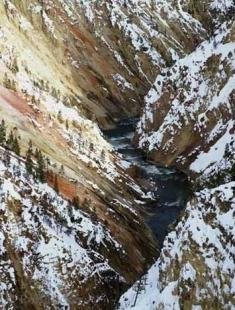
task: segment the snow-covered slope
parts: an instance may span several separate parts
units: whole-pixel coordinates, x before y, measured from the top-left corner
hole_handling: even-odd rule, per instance
[[[113,306],[123,288],[135,281],[152,262],[156,252],[155,241],[138,212],[139,203],[144,194],[140,188],[122,167],[122,161],[112,148],[105,140],[95,120],[107,126],[110,110],[114,120],[116,113],[126,116],[125,107],[116,103],[124,102],[125,96],[132,97],[116,85],[116,91],[125,94],[116,101],[113,89],[104,90],[105,82],[104,77],[115,75],[125,85],[118,75],[119,71],[112,58],[104,59],[104,55],[95,45],[99,43],[94,39],[79,5],[71,17],[67,9],[67,5],[75,6],[73,2],[57,1],[7,1],[0,2],[0,123],[4,118],[8,135],[12,130],[20,145],[21,161],[23,161],[31,140],[34,149],[40,149],[46,162],[46,182],[51,188],[37,184],[37,181],[26,178],[22,162],[19,167],[15,161],[8,174],[1,163],[3,187],[0,206],[7,215],[2,219],[7,241],[3,238],[4,247],[2,257],[10,256],[8,261],[18,274],[18,278],[13,281],[10,276],[2,279],[2,299],[16,307],[20,300],[23,308],[31,308],[31,303],[37,309],[42,302],[46,305],[53,303],[57,306],[68,303],[72,307],[80,303],[86,308],[89,303],[98,309]],[[47,273],[39,270],[50,263],[48,259],[52,261]],[[78,26],[74,20],[74,13],[80,22]],[[34,259],[33,255],[41,252],[42,256]],[[70,205],[74,198],[77,203],[75,207]],[[71,223],[71,218],[77,217],[75,223]],[[14,192],[7,193],[8,189],[14,188]],[[114,86],[118,82],[110,78]],[[46,192],[46,201],[41,201]],[[136,93],[132,90],[132,94],[136,99]],[[13,168],[20,171],[12,173]],[[14,214],[16,207],[20,210]],[[6,241],[10,247],[5,248]],[[83,22],[88,28],[83,28]],[[53,192],[53,187],[59,194]],[[97,115],[93,117],[91,111]],[[117,109],[113,108],[115,102]],[[84,226],[80,223],[84,220]]]
[[[44,80],[45,85],[39,86],[53,88],[56,92],[61,91],[67,98],[68,103],[78,106],[83,114],[90,118],[95,117],[103,127],[109,126],[116,120],[124,116],[137,115],[140,111],[144,96],[161,68],[170,64],[192,50],[206,36],[206,32],[201,23],[187,12],[187,7],[183,8],[173,1],[83,1],[45,0],[41,2],[33,1],[4,0],[0,5],[1,23],[1,40],[5,62],[10,56],[17,60],[20,72],[28,68],[31,79],[39,78]],[[18,84],[16,79],[16,88]]]
[[[133,0],[121,1],[100,1],[95,0],[91,1],[87,1],[85,5],[86,9],[86,16],[95,29],[95,35],[105,43],[110,51],[128,73],[139,76],[143,82],[151,80],[156,76],[156,72],[163,67],[175,61],[186,52],[192,50],[200,40],[200,36],[205,37],[206,33],[202,25],[198,20],[193,18],[181,5],[173,1],[161,1],[157,0],[151,1]],[[124,40],[126,46],[122,46],[119,41],[113,40],[114,33]],[[107,17],[103,17],[104,12],[106,12]],[[109,31],[108,26],[112,28]]]
[[[18,140],[21,158],[11,154],[11,163],[8,168],[3,162],[5,154],[0,160],[1,266],[1,276],[0,302],[5,308],[44,309],[50,307],[80,309],[111,309],[124,289],[131,284],[152,264],[157,251],[155,242],[138,211],[142,199],[147,197],[126,170],[120,157],[105,140],[98,126],[108,128],[122,118],[139,115],[143,105],[143,99],[158,74],[162,73],[147,97],[145,113],[139,127],[138,135],[141,147],[150,148],[152,159],[166,163],[175,163],[183,169],[190,167],[191,171],[199,174],[202,179],[214,175],[223,167],[222,181],[229,182],[229,172],[233,173],[233,132],[234,95],[232,91],[234,80],[234,27],[232,23],[232,1],[207,0],[202,2],[190,0],[90,0],[2,0],[0,7],[0,121],[5,120],[8,135],[12,131],[13,138]],[[41,151],[46,163],[44,185],[33,179],[25,171],[25,156],[31,141],[33,148]],[[207,40],[216,26],[218,28],[213,39]],[[194,141],[188,133],[195,129]],[[189,242],[188,247],[194,246]]]
[[[38,235],[39,239],[32,237],[32,242],[39,243],[49,236],[52,240],[48,247],[48,251],[55,243],[56,263],[56,269],[65,246],[65,252],[70,250],[70,244],[75,251],[71,255],[78,258],[77,266],[84,263],[81,268],[85,270],[92,261],[88,253],[95,254],[93,265],[94,270],[99,267],[100,262],[107,262],[111,268],[106,271],[92,274],[84,281],[78,281],[82,287],[82,294],[78,289],[74,291],[74,299],[69,299],[65,293],[51,296],[49,289],[47,299],[49,304],[51,298],[56,305],[62,302],[72,305],[78,301],[84,304],[92,302],[98,309],[114,303],[119,294],[121,283],[131,283],[146,267],[150,263],[155,252],[155,247],[153,239],[138,213],[138,200],[144,194],[131,177],[124,171],[121,165],[122,161],[104,139],[96,125],[80,116],[75,108],[68,108],[61,103],[46,99],[40,104],[28,104],[24,96],[20,96],[9,90],[1,87],[0,103],[1,119],[5,120],[8,135],[12,130],[20,143],[21,155],[21,163],[14,162],[9,172],[3,166],[1,178],[4,183],[0,205],[9,216],[3,218],[9,234],[8,241],[14,245],[14,238],[25,234],[34,234],[35,227],[34,222],[40,217],[38,225],[42,225],[42,236]],[[24,167],[24,158],[31,139],[34,149],[40,149],[47,163],[46,172],[46,180],[48,184],[59,192],[60,196],[44,185],[40,187],[34,179],[26,179]],[[71,232],[71,217],[78,217],[85,213],[84,232],[88,240],[86,244],[83,234],[77,236],[75,241],[73,235],[67,237],[67,230]],[[13,222],[10,209],[12,199],[14,208],[25,206],[32,215],[32,224],[24,221],[23,214],[19,214],[17,219]],[[34,262],[30,262],[20,274],[24,280],[23,286],[28,285],[32,282],[31,277],[25,276],[34,272]],[[118,245],[121,251],[116,252],[114,243],[99,241],[96,250],[96,240],[100,240],[99,234],[106,235],[106,229]],[[49,274],[39,274],[35,281],[44,281],[45,286],[51,287]],[[69,280],[65,278],[59,283],[63,286],[68,286]],[[74,207],[70,205],[74,198],[78,199],[78,206]],[[82,229],[79,218],[74,230]],[[16,264],[23,264],[23,257],[19,256]],[[133,259],[133,269],[125,263]],[[26,255],[31,255],[32,248],[25,249]],[[106,280],[114,283],[114,287],[111,285],[107,286]],[[27,294],[22,303],[26,308]],[[46,202],[41,201],[46,191]],[[80,247],[84,256],[78,256]],[[109,296],[114,296],[109,299],[105,297],[104,292]],[[106,274],[112,271],[111,279]],[[81,279],[75,274],[75,281]],[[15,255],[20,255],[17,247]],[[38,292],[40,300],[44,297]],[[57,107],[62,111],[58,115]],[[49,216],[49,225],[45,216]],[[42,247],[37,250],[44,253]],[[60,239],[55,238],[59,232]],[[24,293],[20,291],[17,298]],[[146,243],[149,249],[146,254]],[[39,211],[46,208],[45,213]],[[46,187],[45,191],[40,189]],[[12,188],[16,189],[11,193]],[[47,255],[52,256],[52,252]],[[55,287],[56,291],[60,289]]]
[[[83,304],[85,295],[87,305],[92,302],[92,293],[86,290],[87,282],[93,283],[93,291],[104,285],[102,274],[109,273],[109,277],[104,277],[108,282],[118,275],[111,266],[110,262],[100,252],[109,247],[123,255],[124,251],[121,245],[111,235],[109,229],[94,219],[92,220],[88,214],[72,204],[59,197],[57,193],[45,184],[38,184],[28,176],[23,163],[12,157],[10,167],[6,167],[1,161],[0,168],[0,178],[1,182],[0,191],[1,201],[0,205],[1,219],[0,241],[1,245],[0,256],[1,254],[0,299],[1,307],[7,309],[19,306],[29,309],[36,309],[37,304],[44,310],[49,304],[55,308],[69,306],[79,306],[79,302]],[[1,148],[1,159],[4,160],[4,152]],[[96,298],[101,298],[97,290]]]
[[[159,76],[146,98],[146,105],[144,113],[137,129],[137,135],[139,146],[146,149],[151,159],[167,165],[174,164],[183,169],[203,175],[203,179],[217,175],[221,175],[223,170],[227,175],[234,170],[234,112],[235,100],[234,96],[235,82],[235,44],[234,40],[235,26],[233,21],[229,21],[222,24],[211,38],[199,45],[193,53],[178,61],[173,67],[162,72]]]
[[[124,310],[131,309],[204,309],[233,309],[234,305],[235,279],[234,251],[235,217],[234,218],[235,206],[235,200],[234,196],[235,186],[235,182],[231,182],[212,189],[205,189],[195,194],[195,196],[188,204],[184,215],[174,230],[166,238],[159,258],[145,276],[123,295],[120,301],[120,309]],[[138,286],[140,291],[137,296]]]
[[[141,236],[137,237],[136,232],[137,227],[143,234],[145,227],[139,221],[136,211],[130,207],[126,210],[124,204],[118,208],[114,206],[121,203],[117,201],[103,206],[101,201],[93,199],[91,191],[84,201],[78,189],[77,198],[73,202],[64,199],[50,187],[46,183],[42,184],[29,175],[25,167],[25,161],[0,147],[0,211],[1,215],[0,244],[1,269],[0,282],[0,304],[6,309],[21,307],[25,309],[45,309],[49,307],[60,308],[72,308],[87,309],[92,305],[93,309],[108,308],[112,306],[120,293],[136,273],[125,263],[130,261],[130,256],[135,257],[133,263],[139,262],[141,250],[134,243],[141,245],[144,241]],[[136,237],[128,232],[134,229]],[[142,263],[137,263],[136,268],[141,268]],[[128,253],[132,246],[132,252]]]
[[[175,165],[190,175],[193,188],[196,189],[176,225],[166,238],[159,258],[149,271],[121,297],[119,304],[120,310],[135,309],[234,309],[235,273],[234,255],[235,199],[234,167],[235,163],[235,40],[234,5],[233,1],[209,1],[210,13],[213,18],[214,30],[209,39],[198,45],[194,52],[179,60],[170,68],[162,70],[145,99],[146,105],[141,119],[138,125],[135,140],[138,146],[144,149],[151,160],[166,165]],[[197,2],[191,1],[195,4],[193,16],[198,14]]]

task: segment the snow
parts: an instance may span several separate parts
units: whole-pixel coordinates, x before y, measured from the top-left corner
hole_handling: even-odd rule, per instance
[[[45,183],[43,184],[35,182],[32,178],[27,176],[23,162],[19,164],[17,159],[11,157],[11,165],[7,168],[0,160],[0,178],[2,181],[0,187],[0,209],[6,216],[1,220],[0,241],[2,237],[7,235],[13,246],[17,251],[25,253],[22,259],[22,267],[25,271],[30,270],[31,276],[31,285],[37,282],[41,282],[41,289],[52,301],[59,302],[64,306],[68,305],[63,287],[65,282],[70,281],[75,281],[78,276],[84,275],[84,281],[103,271],[109,270],[115,273],[107,260],[97,251],[101,245],[104,247],[110,246],[117,251],[123,251],[121,246],[111,235],[110,230],[98,222],[96,223],[92,221],[88,214],[78,209],[71,207],[68,202],[63,199],[51,188]],[[4,300],[2,293],[5,290],[12,290],[5,279],[0,278],[2,305],[7,304],[10,300]],[[21,210],[20,217],[14,213],[13,205],[9,203],[17,201],[17,208]],[[19,176],[15,175],[14,170],[16,166],[20,169]],[[63,263],[63,272],[59,272],[58,263]],[[73,213],[73,222],[69,212]],[[4,251],[5,244],[0,250]],[[68,271],[73,269],[72,273]]]
[[[138,128],[141,148],[147,144],[150,151],[161,147],[166,133],[170,134],[165,150],[169,151],[174,143],[173,134],[188,124],[193,123],[193,130],[202,136],[208,120],[207,113],[223,109],[231,116],[234,107],[230,103],[230,95],[234,89],[235,81],[233,72],[235,67],[234,42],[226,41],[230,34],[230,25],[226,22],[218,29],[213,40],[205,41],[191,54],[179,60],[185,53],[184,48],[174,35],[171,26],[174,22],[183,33],[205,34],[202,25],[185,11],[185,1],[146,0],[90,1],[59,0],[69,19],[75,23],[79,20],[80,8],[83,8],[88,22],[96,29],[95,34],[110,51],[124,72],[112,72],[111,77],[123,93],[135,90],[130,77],[138,71],[142,79],[152,85],[150,76],[155,77],[156,72],[161,66],[161,72],[145,100],[146,104],[145,111]],[[50,295],[52,302],[59,301],[61,307],[69,306],[65,289],[71,290],[71,282],[76,284],[82,275],[81,283],[94,276],[101,277],[102,272],[107,271],[116,274],[100,249],[111,248],[118,253],[124,251],[109,229],[100,222],[95,221],[86,213],[72,207],[46,184],[39,184],[26,176],[24,164],[20,163],[20,177],[14,176],[13,165],[19,165],[14,158],[8,170],[0,160],[0,177],[2,181],[0,188],[0,209],[1,213],[0,248],[1,256],[8,252],[4,245],[8,243],[22,254],[22,268],[41,289],[46,294]],[[197,193],[187,207],[185,215],[166,239],[160,258],[150,269],[146,276],[145,290],[141,291],[134,306],[137,283],[121,299],[120,309],[153,309],[164,306],[164,309],[180,309],[181,287],[188,281],[197,284],[197,269],[192,258],[185,259],[188,249],[193,251],[192,244],[196,244],[207,270],[205,288],[197,287],[197,294],[195,298],[199,303],[209,294],[218,297],[220,302],[228,308],[226,296],[221,296],[221,289],[223,284],[223,294],[228,295],[235,290],[234,265],[230,258],[235,250],[228,237],[234,235],[234,181],[212,189],[207,188]],[[28,97],[33,96],[40,101],[38,108],[42,116],[51,114],[50,127],[52,131],[58,125],[57,134],[68,142],[68,152],[72,158],[91,166],[100,177],[113,183],[125,183],[145,198],[151,198],[151,193],[144,194],[138,185],[124,173],[131,165],[113,153],[113,149],[104,139],[97,125],[83,117],[79,109],[72,107],[62,98],[55,98],[51,92],[52,87],[67,96],[66,86],[60,78],[69,72],[49,69],[58,64],[47,57],[48,50],[44,51],[45,46],[35,42],[35,50],[25,43],[26,35],[36,39],[35,30],[32,24],[11,1],[5,0],[11,10],[9,16],[23,31],[24,40],[20,41],[21,35],[15,35],[16,27],[3,22],[0,32],[1,57],[0,62],[1,72],[7,72],[17,85],[17,90],[25,91]],[[225,161],[226,146],[230,145],[230,151],[234,151],[233,120],[219,120],[205,138],[204,142],[208,147],[193,154],[193,160],[190,169],[207,177],[215,168],[219,170],[231,168],[231,164]],[[162,124],[156,131],[145,132],[146,126],[154,122],[156,109],[155,102],[159,100],[168,82],[181,92],[170,98],[171,104]],[[0,271],[0,304],[7,308],[7,304],[16,294],[12,288],[16,283],[15,274],[10,259],[5,259]],[[125,39],[132,56],[126,61],[119,46],[120,42],[112,43],[106,29],[100,26],[106,22],[102,15],[106,9],[112,25],[111,34],[118,29]],[[42,15],[47,30],[56,39],[56,19],[39,4],[30,4],[28,8],[33,14]],[[213,56],[217,56],[219,60],[218,70],[211,79],[204,75],[205,63]],[[221,1],[212,0],[210,9],[225,13],[233,6],[232,0]],[[176,63],[171,69],[163,69],[166,64],[163,56],[153,42],[162,45]],[[134,207],[125,199],[113,199],[110,204],[129,210],[133,215],[137,214]],[[70,127],[67,131],[64,125],[56,121],[59,112],[63,119],[82,127],[82,132]],[[95,183],[82,177],[84,182],[104,197],[106,193]],[[12,62],[17,55],[19,70],[18,74],[12,74],[10,69]],[[48,81],[49,91],[42,90],[35,85],[39,80]],[[45,129],[38,121],[29,116],[39,135]],[[173,259],[179,262],[179,274],[172,279],[169,275],[174,272]],[[6,113],[18,119],[19,113],[11,108]],[[71,57],[71,64],[80,70],[80,62]],[[200,310],[201,306],[194,304],[191,309]],[[53,5],[53,1],[47,1],[46,9]],[[90,143],[96,145],[95,150],[90,151]],[[145,58],[151,64],[145,68]],[[7,102],[1,99],[2,106],[7,106]],[[47,195],[46,204],[41,198]],[[106,158],[101,158],[104,149]],[[215,86],[211,92],[211,81]],[[33,72],[27,73],[26,66]],[[186,98],[182,103],[181,95]],[[220,271],[222,280],[217,276]],[[73,221],[69,211],[73,213]],[[108,212],[115,212],[110,208]]]
[[[53,22],[48,16],[45,11],[43,11],[42,16],[47,27],[50,33],[51,32],[54,36],[55,32],[55,28]]]
[[[189,280],[194,281],[196,280],[196,272],[195,270],[189,262],[187,262],[183,267],[181,271],[180,277],[185,280],[191,279]]]
[[[177,38],[178,33],[172,34],[172,23],[177,23],[179,29],[182,29],[182,34],[190,31],[198,35],[199,33],[205,35],[205,32],[201,24],[183,9],[172,0],[168,1],[156,0],[152,1],[132,0],[125,1],[121,0],[108,2],[103,0],[99,1],[99,6],[96,0],[90,1],[82,1],[80,5],[91,26],[95,28],[95,35],[105,44],[121,66],[125,69],[125,73],[132,77],[138,71],[141,76],[150,84],[152,84],[149,76],[154,74],[154,68],[158,68],[166,65],[164,53],[168,55],[168,59],[178,60],[180,55],[184,54],[184,48]],[[112,28],[118,28],[126,42],[128,47],[134,52],[135,58],[135,62],[124,60],[119,50],[123,52],[123,48],[120,49],[118,41],[114,44],[112,37],[107,33],[106,28],[110,27],[110,23]],[[148,68],[143,64],[148,63],[142,61],[147,58],[150,65]],[[159,46],[163,47],[165,51],[160,53]],[[104,17],[104,12],[107,13],[108,21]]]
[[[31,24],[32,23],[29,23],[27,19],[25,19],[22,15],[20,18],[20,26],[23,30],[28,31],[32,30],[33,28]]]
[[[210,6],[211,6],[211,9],[213,9],[217,11],[220,11],[225,13],[227,12],[229,8],[234,7],[234,1],[232,0],[227,0],[223,1],[217,0],[213,0]]]
[[[128,309],[141,310],[145,309],[148,310],[154,310],[161,305],[164,305],[164,310],[172,310],[170,309],[179,310],[180,308],[178,302],[178,297],[172,293],[175,289],[176,283],[174,282],[171,283],[160,293],[158,286],[159,268],[156,262],[149,270],[144,279],[143,283],[146,283],[144,287],[140,292],[136,299],[137,288],[139,283],[138,282],[125,293],[121,298],[119,302],[119,310],[130,310]]]
[[[124,310],[133,309],[140,310],[144,309],[148,310],[155,309],[180,309],[180,299],[184,298],[181,294],[182,290],[188,290],[187,283],[192,283],[188,291],[193,295],[192,286],[196,291],[193,301],[194,301],[193,309],[201,309],[206,298],[217,298],[219,305],[223,305],[224,309],[230,309],[231,305],[226,296],[231,296],[231,289],[234,289],[235,267],[232,258],[235,249],[231,239],[225,239],[235,235],[235,220],[234,216],[235,208],[235,199],[234,194],[235,186],[235,182],[230,182],[211,189],[205,189],[195,194],[194,198],[188,204],[184,215],[179,221],[174,230],[166,237],[160,256],[156,262],[142,278],[140,281],[142,288],[137,296],[138,281],[122,296],[119,302],[119,309]],[[199,274],[197,268],[199,262],[204,274],[205,283],[203,284],[198,280]],[[212,223],[206,225],[205,221],[209,214],[213,214]],[[228,212],[221,208],[224,204],[229,204]],[[223,279],[227,278],[227,287],[223,285]],[[176,265],[180,269],[175,272]]]
[[[226,145],[229,145],[233,140],[234,142],[234,138],[235,137],[230,134],[231,129],[235,126],[235,122],[231,120],[231,121],[228,122],[226,131],[225,132],[219,140],[210,148],[208,152],[204,152],[200,153],[196,160],[191,164],[190,169],[198,173],[202,172],[203,171],[208,167],[213,164],[217,162],[219,162],[224,158],[226,147]]]
[[[224,158],[226,148],[230,147],[230,152],[234,154],[234,134],[232,134],[232,128],[234,127],[232,98],[234,89],[235,81],[234,71],[235,67],[235,43],[228,39],[231,35],[232,29],[232,22],[228,21],[223,23],[215,32],[214,36],[200,44],[193,53],[179,60],[170,68],[163,70],[156,80],[145,99],[145,105],[144,112],[138,125],[137,130],[139,141],[139,147],[146,149],[149,151],[177,154],[183,150],[177,150],[177,138],[190,128],[194,133],[194,137],[198,134],[201,138],[200,144],[196,145],[193,152],[187,157],[179,156],[175,161],[180,165],[185,162],[189,161],[191,170],[197,173],[208,175],[217,174],[219,169],[227,170],[230,169],[235,158],[226,160]],[[214,64],[216,71],[212,73],[211,65]],[[164,110],[162,103],[165,100]],[[156,123],[156,118],[161,120]],[[216,122],[212,119],[215,118]]]
[[[126,89],[134,90],[133,86],[128,82],[126,81],[124,77],[123,77],[119,74],[118,73],[114,75],[113,78],[116,82],[118,86],[120,86],[125,92],[125,88]]]

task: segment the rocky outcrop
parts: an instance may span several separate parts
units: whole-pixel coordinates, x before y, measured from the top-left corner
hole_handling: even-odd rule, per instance
[[[231,13],[231,5],[224,5],[217,1],[204,1],[203,7],[196,1],[156,1],[112,0],[105,1],[25,0],[5,0],[0,2],[0,118],[5,120],[7,129],[19,143],[21,157],[10,152],[10,162],[4,163],[5,151],[11,147],[4,141],[0,169],[0,239],[1,247],[0,304],[7,308],[42,309],[49,307],[78,309],[111,309],[124,288],[132,284],[152,263],[157,251],[155,241],[138,212],[140,200],[146,196],[141,189],[122,166],[120,158],[105,140],[98,126],[105,128],[112,127],[120,118],[139,115],[143,105],[143,98],[158,74],[162,73],[148,96],[144,115],[138,129],[138,138],[141,146],[147,150],[152,160],[166,164],[175,164],[179,167],[199,174],[201,178],[217,174],[217,170],[223,167],[227,177],[233,172],[233,126],[232,122],[234,95],[230,88],[234,81],[234,29],[231,21],[227,22]],[[168,255],[174,257],[162,272],[160,291],[174,279],[179,303],[187,296],[190,306],[195,300],[201,304],[201,299],[186,291],[190,281],[183,276],[178,280],[179,272],[195,274],[194,268],[201,264],[204,273],[205,265],[200,256],[194,266],[190,254],[188,264],[181,258],[177,261],[172,251],[160,259],[164,262]],[[44,185],[33,178],[25,169],[25,156],[29,146],[40,151],[46,162]],[[231,302],[225,286],[224,296],[219,296],[219,303]],[[169,272],[176,260],[176,273],[172,278],[163,272]],[[205,41],[215,28],[222,24],[212,39]],[[189,232],[186,217],[181,228]],[[197,204],[209,204],[208,200],[198,199]],[[223,275],[230,286],[230,279],[226,270]],[[192,240],[186,247],[193,250],[195,244]],[[200,244],[194,248],[205,255]],[[208,221],[218,218],[208,214]],[[219,210],[220,203],[211,207]],[[179,244],[183,243],[179,231]]]
[[[211,38],[200,45],[193,53],[177,62],[173,67],[162,72],[158,77],[152,89],[146,98],[146,107],[142,118],[138,126],[136,138],[138,145],[146,150],[150,159],[168,166],[175,165],[179,168],[192,174],[203,175],[203,179],[221,177],[224,170],[224,175],[233,174],[234,166],[234,88],[235,74],[234,34],[235,30],[233,20],[222,24]]]
[[[234,197],[235,183],[231,182],[213,189],[206,189],[196,193],[194,198],[188,204],[185,213],[173,231],[166,238],[159,258],[142,280],[142,285],[143,289],[139,291],[138,297],[136,303],[136,289],[139,284],[137,283],[121,297],[119,309],[192,309],[196,308],[203,309],[232,309],[234,304],[233,294],[234,290],[234,243],[233,239],[234,233],[234,214],[235,201]]]
[[[229,1],[220,2],[216,1],[209,1],[205,4],[210,9],[199,14],[201,2],[197,1],[185,1],[192,15],[200,20],[209,31],[210,38],[199,45],[194,52],[176,62],[173,66],[161,72],[145,99],[146,105],[135,135],[135,143],[144,150],[151,161],[168,166],[174,165],[189,175],[194,192],[184,211],[166,238],[159,258],[146,275],[142,278],[121,297],[118,309],[232,309],[234,305],[234,244],[233,239],[234,233],[234,212],[235,202],[234,198],[235,132],[234,114],[235,66],[234,14],[234,4]],[[208,19],[203,18],[205,13]]]
[[[53,90],[57,97],[63,97],[69,105],[77,106],[83,115],[91,119],[96,119],[101,127],[105,128],[115,123],[118,119],[129,116],[138,115],[142,106],[143,98],[160,69],[172,63],[186,53],[191,51],[206,35],[205,31],[199,22],[171,1],[167,5],[159,3],[137,1],[83,1],[79,2],[71,1],[25,1],[4,0],[0,5],[1,23],[1,50],[3,63],[11,69],[10,59],[4,58],[7,53],[17,62],[18,76],[12,76],[12,70],[8,71],[9,78],[14,82],[14,86],[19,92],[24,87],[20,81],[20,76],[27,75],[28,79],[36,80],[41,89],[49,88]],[[32,96],[33,90],[28,88],[27,93]]]
[[[63,307],[73,309],[90,309],[104,309],[113,308],[122,291],[139,276],[152,261],[156,253],[156,246],[151,235],[135,209],[117,200],[109,201],[108,197],[102,197],[87,188],[85,193],[81,191],[82,184],[77,184],[76,196],[72,201],[61,197],[63,195],[62,184],[58,177],[57,193],[45,183],[38,182],[28,174],[23,160],[1,148],[0,179],[0,209],[1,219],[0,240],[1,244],[0,257],[1,261],[0,292],[1,305],[6,308],[39,309],[45,309],[52,306],[56,308]]]
[[[105,308],[112,308],[123,289],[134,282],[152,263],[157,251],[156,242],[138,212],[140,200],[145,196],[141,189],[122,167],[120,158],[105,140],[91,113],[95,113],[100,125],[107,126],[114,122],[115,118],[134,113],[138,105],[125,106],[125,102],[138,97],[137,92],[118,75],[123,69],[107,50],[103,48],[94,34],[85,16],[85,7],[64,1],[7,1],[0,2],[0,82],[0,122],[4,119],[8,136],[11,131],[19,144],[21,156],[14,161],[15,155],[11,153],[13,164],[8,167],[0,160],[1,187],[0,191],[1,225],[1,260],[2,264],[0,297],[2,305],[8,308],[16,307],[42,309],[52,305],[56,308],[65,307],[86,309],[91,306],[96,309]],[[24,165],[26,153],[31,143],[34,151],[40,150],[45,161],[45,180],[51,187],[41,184],[26,173]],[[1,143],[5,149],[10,148],[7,142]]]

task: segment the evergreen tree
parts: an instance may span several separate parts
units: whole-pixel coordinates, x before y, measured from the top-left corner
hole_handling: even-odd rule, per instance
[[[31,102],[32,104],[36,104],[36,99],[34,95],[31,97]]]
[[[106,158],[105,152],[102,148],[101,155],[101,160],[104,164],[105,160],[105,156]]]
[[[11,83],[11,90],[16,91],[16,84],[15,80],[12,80]]]
[[[59,194],[59,188],[58,179],[57,175],[55,175],[54,184],[54,190],[57,191],[55,192]]]
[[[2,120],[0,126],[0,145],[4,145],[6,141],[6,127],[5,122],[6,121]]]
[[[64,175],[65,172],[64,167],[65,166],[61,165],[59,173],[62,175]]]
[[[68,205],[68,214],[71,221],[72,222],[74,222],[74,219],[73,206],[70,202]]]
[[[5,87],[9,89],[11,89],[11,81],[8,77],[7,73],[5,73],[4,76],[3,84],[4,86]]]
[[[50,164],[50,160],[47,156],[45,160],[46,164],[46,170],[48,170],[48,166],[49,167],[51,163]]]
[[[14,145],[14,139],[15,139],[12,131],[11,130],[7,140],[7,148],[12,151],[13,151]]]
[[[13,73],[17,73],[19,71],[18,62],[17,64],[17,60],[15,57],[12,61],[11,68],[11,70]]]
[[[45,182],[45,162],[42,154],[40,150],[36,149],[35,156],[37,161],[36,172],[36,178],[41,182]]]
[[[94,144],[91,142],[89,146],[90,152],[94,152]]]
[[[66,120],[66,124],[65,122],[66,130],[70,129],[69,128],[69,124],[67,118]]]
[[[20,156],[20,148],[19,144],[18,139],[17,137],[14,137],[13,144],[13,151],[14,151],[16,155]]]
[[[32,158],[33,154],[32,146],[32,142],[30,140],[28,148],[26,155],[26,170],[28,174],[33,174],[33,162]]]
[[[0,189],[2,189],[2,185],[4,184],[4,179],[2,178],[0,178]]]

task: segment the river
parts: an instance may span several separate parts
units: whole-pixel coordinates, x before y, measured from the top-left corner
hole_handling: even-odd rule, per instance
[[[168,168],[162,167],[149,163],[143,153],[132,145],[132,141],[137,119],[128,119],[118,124],[115,129],[109,130],[104,132],[105,136],[113,146],[117,152],[123,155],[123,158],[127,161],[139,167],[141,180],[150,185],[152,193],[155,197],[154,201],[143,206],[145,207],[147,212],[146,221],[150,228],[151,228],[157,239],[160,247],[161,247],[164,239],[168,231],[170,224],[174,224],[180,213],[185,207],[187,199],[189,195],[189,186],[185,175],[173,168]]]

